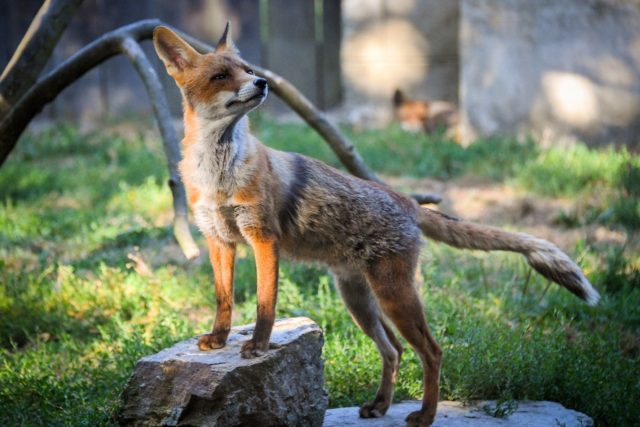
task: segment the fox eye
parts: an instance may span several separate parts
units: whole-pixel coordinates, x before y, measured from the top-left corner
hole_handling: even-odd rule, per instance
[[[223,80],[227,78],[227,75],[224,73],[218,73],[212,77],[212,80]]]
[[[253,75],[255,74],[253,70],[251,69],[247,69],[246,72],[248,74]]]

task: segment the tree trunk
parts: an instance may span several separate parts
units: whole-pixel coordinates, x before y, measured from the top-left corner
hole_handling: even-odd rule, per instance
[[[83,0],[45,0],[33,20],[5,69],[0,76],[0,120],[5,117],[8,112],[36,81],[50,57],[59,39],[66,28],[78,7],[82,4]]]

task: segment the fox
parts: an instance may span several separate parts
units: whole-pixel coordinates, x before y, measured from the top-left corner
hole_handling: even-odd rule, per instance
[[[457,108],[452,102],[437,100],[420,100],[408,98],[402,90],[396,89],[392,98],[395,119],[399,122],[402,129],[406,131],[416,133],[423,132],[429,134],[441,129],[445,129],[445,135],[460,143],[459,126],[459,113]]]
[[[382,361],[382,372],[379,386],[373,399],[362,404],[358,413],[362,418],[382,417],[390,407],[404,347],[395,334],[400,333],[419,356],[423,370],[423,396],[421,408],[406,417],[407,427],[431,426],[436,414],[442,352],[427,324],[421,299],[413,281],[423,236],[460,248],[520,252],[535,270],[591,304],[597,303],[599,296],[576,263],[552,243],[523,233],[511,232],[466,221],[419,205],[412,199],[383,184],[351,176],[314,159],[297,153],[278,151],[262,144],[249,130],[247,114],[264,103],[269,91],[267,80],[256,75],[249,63],[242,59],[233,41],[228,24],[212,52],[200,53],[170,28],[159,26],[153,32],[154,47],[169,75],[174,79],[182,94],[184,121],[184,137],[181,144],[182,156],[179,167],[195,222],[206,240],[213,272],[216,301],[215,318],[211,331],[198,337],[197,347],[206,352],[224,347],[230,331],[233,302],[234,263],[237,244],[247,244],[254,252],[257,275],[257,317],[252,337],[241,345],[242,358],[260,357],[271,349],[269,341],[275,319],[280,257],[323,264],[330,270],[339,293],[357,326],[374,341]]]

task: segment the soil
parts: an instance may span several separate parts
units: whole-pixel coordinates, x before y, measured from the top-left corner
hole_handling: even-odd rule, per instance
[[[443,201],[438,205],[430,205],[429,207],[464,219],[517,231],[522,231],[552,241],[564,250],[571,251],[579,240],[603,243],[622,244],[628,239],[625,232],[597,225],[574,227],[568,227],[558,220],[564,215],[581,211],[586,203],[584,199],[553,198],[530,194],[506,185],[472,177],[467,177],[446,182],[427,178],[421,179],[386,177],[386,181],[396,188],[411,188],[412,192],[437,193],[443,197]]]

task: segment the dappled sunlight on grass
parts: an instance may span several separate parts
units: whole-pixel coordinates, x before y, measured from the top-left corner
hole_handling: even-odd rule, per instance
[[[143,216],[146,220],[155,225],[166,225],[173,218],[166,213],[171,212],[171,194],[168,187],[165,183],[160,183],[153,177],[149,177],[141,184],[132,186],[123,181],[118,183],[118,192],[112,196],[106,206],[107,213],[112,213],[131,212]],[[162,220],[163,224],[158,223]]]

